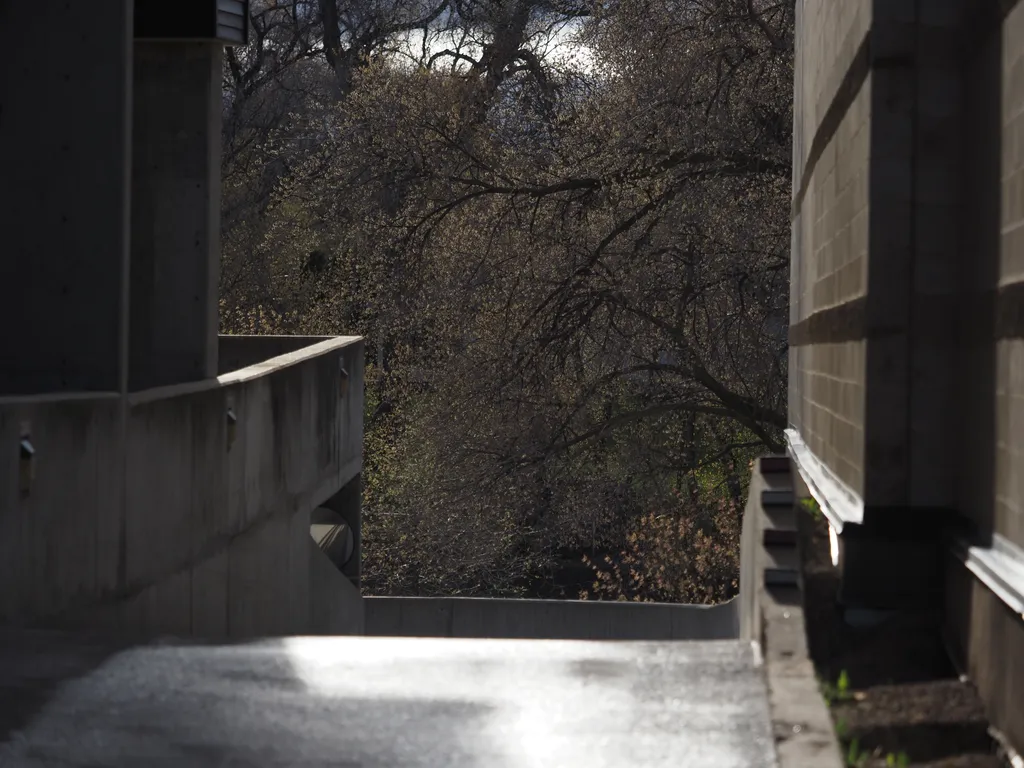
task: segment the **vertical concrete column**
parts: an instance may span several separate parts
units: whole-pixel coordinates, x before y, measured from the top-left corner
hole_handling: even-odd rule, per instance
[[[135,47],[132,192],[130,389],[135,390],[201,379],[217,375],[217,359],[219,243],[222,46],[216,43],[136,42]]]
[[[913,184],[914,220],[913,227],[914,259],[911,307],[911,352],[909,416],[909,495],[912,506],[952,508],[956,505],[956,476],[963,459],[946,444],[951,431],[957,429],[962,403],[956,392],[958,371],[963,363],[959,346],[961,295],[964,283],[960,268],[964,212],[965,171],[962,150],[964,143],[964,31],[977,7],[973,0],[948,0],[938,3],[920,3],[916,42],[917,78],[915,100]],[[979,254],[972,252],[969,260],[975,264]]]
[[[0,395],[72,391],[119,391],[123,370],[129,212],[132,3],[122,1],[42,3],[31,0],[0,1],[0,24],[5,40],[0,57],[0,145],[4,153],[0,173],[0,329]]]
[[[875,1],[873,5],[870,56],[870,137],[867,180],[869,213],[867,291],[865,302],[865,334],[867,338],[865,356],[864,452],[863,499],[867,507],[906,507],[909,502],[910,451],[908,446],[911,344],[911,303],[914,273],[914,191],[915,123],[917,86],[916,51],[917,22],[913,0]]]

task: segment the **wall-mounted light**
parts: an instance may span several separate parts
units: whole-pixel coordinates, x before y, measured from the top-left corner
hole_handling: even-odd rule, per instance
[[[31,491],[35,470],[35,449],[31,440],[30,431],[27,425],[23,425],[19,448],[19,488],[22,495],[28,495]]]
[[[339,365],[339,371],[340,377],[339,388],[341,397],[344,398],[347,396],[349,388],[349,381],[350,377],[348,372],[344,365],[344,361],[342,360]]]
[[[237,429],[237,417],[233,409],[233,407],[229,406],[226,412],[227,434],[227,449],[230,451],[235,441]]]

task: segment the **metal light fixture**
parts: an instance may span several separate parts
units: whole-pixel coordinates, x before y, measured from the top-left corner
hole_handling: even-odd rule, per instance
[[[233,409],[233,407],[229,406],[226,411],[227,431],[227,447],[229,452],[235,441],[237,429],[237,417]]]
[[[22,495],[28,495],[31,491],[32,483],[34,479],[35,467],[35,449],[31,441],[31,437],[26,428],[23,428],[19,448],[19,488]]]
[[[339,365],[340,379],[339,387],[341,396],[343,399],[347,396],[349,388],[349,374],[347,370],[344,366],[344,361],[341,361]]]

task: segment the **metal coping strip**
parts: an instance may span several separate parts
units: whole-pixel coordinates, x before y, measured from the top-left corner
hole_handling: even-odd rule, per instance
[[[862,524],[864,515],[864,504],[862,499],[833,473],[819,458],[814,455],[796,429],[786,429],[785,434],[790,453],[801,477],[831,525],[837,533],[841,532],[845,524]]]

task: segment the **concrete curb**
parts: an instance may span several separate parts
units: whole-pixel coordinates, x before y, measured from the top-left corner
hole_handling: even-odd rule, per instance
[[[822,697],[807,647],[796,531],[796,503],[791,465],[788,457],[760,458],[752,475],[743,524],[741,551],[742,636],[759,645],[763,656],[771,720],[779,768],[843,768],[840,748],[829,712]]]
[[[739,604],[736,599],[716,605],[696,605],[605,601],[508,599],[492,598],[366,597],[364,601],[366,635],[436,637],[662,641],[667,640],[717,640],[736,639],[738,631]]]

